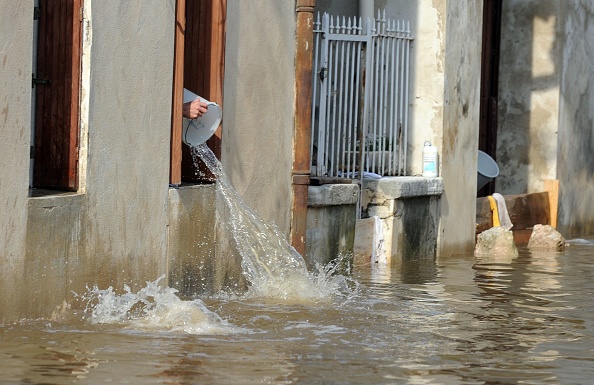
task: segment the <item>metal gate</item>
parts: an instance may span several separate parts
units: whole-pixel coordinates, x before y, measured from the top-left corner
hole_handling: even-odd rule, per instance
[[[329,16],[326,12],[322,17],[318,16],[314,26],[314,40],[312,134],[311,160],[313,177],[363,178],[365,172],[388,176],[406,175],[406,158],[410,44],[412,40],[409,21],[387,20],[384,15],[363,24],[361,19]]]

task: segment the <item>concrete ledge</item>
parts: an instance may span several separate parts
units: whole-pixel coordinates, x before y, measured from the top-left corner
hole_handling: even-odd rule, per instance
[[[409,198],[413,197],[441,195],[444,191],[443,178],[411,177],[384,177],[380,179],[363,179],[363,189],[369,191],[369,193],[377,198],[392,199]]]
[[[314,186],[308,186],[308,207],[314,207],[335,206],[342,205],[349,205],[356,204],[358,199],[359,186],[356,184],[326,184],[328,185]]]

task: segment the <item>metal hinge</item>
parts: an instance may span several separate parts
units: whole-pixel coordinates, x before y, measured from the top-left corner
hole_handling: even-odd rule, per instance
[[[39,20],[40,18],[40,8],[38,7],[34,7],[33,18],[35,20]]]
[[[34,73],[33,75],[32,73],[32,88],[34,88],[36,84],[47,85],[48,85],[51,83],[50,79],[46,79],[36,78]]]

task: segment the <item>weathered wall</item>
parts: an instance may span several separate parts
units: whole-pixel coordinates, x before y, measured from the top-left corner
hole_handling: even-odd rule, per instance
[[[481,2],[453,0],[405,0],[397,2],[382,0],[375,0],[375,11],[385,9],[387,18],[409,20],[414,39],[411,52],[410,113],[409,120],[407,172],[411,175],[420,175],[422,171],[422,147],[426,139],[438,147],[440,170],[440,175],[444,180],[445,193],[441,198],[441,218],[438,253],[445,256],[463,251],[471,251],[474,243],[477,153],[478,143],[482,17]]]
[[[326,12],[332,15],[347,16],[345,17],[354,16],[359,16],[358,0],[316,0],[315,5],[315,17],[319,13],[321,15]]]
[[[543,191],[543,179],[555,179],[557,164],[557,141],[560,63],[560,43],[559,39],[561,3],[556,0],[513,0],[503,2],[501,33],[501,42],[497,148],[496,160],[500,169],[500,175],[495,181],[497,192],[504,194],[519,194]]]
[[[387,18],[409,21],[412,34],[414,39],[411,46],[411,58],[409,100],[409,118],[407,170],[408,175],[420,175],[422,171],[422,148],[425,141],[429,141],[438,148],[441,155],[444,103],[444,63],[446,8],[446,1],[434,1],[406,0],[397,2],[382,0],[376,2],[376,11],[385,9]]]
[[[224,100],[224,120],[222,162],[227,173],[235,188],[247,204],[255,210],[264,219],[275,223],[284,234],[289,234],[292,195],[291,190],[291,172],[293,145],[295,85],[295,1],[261,0],[256,8],[251,1],[239,0],[229,0],[227,5]]]
[[[23,1],[1,1],[0,6],[0,139],[0,203],[0,291],[0,324],[4,317],[14,318],[16,311],[11,311],[20,300],[19,295],[25,273],[23,255],[25,244],[27,213],[26,209],[28,192],[31,107],[31,85],[33,8],[31,3]]]
[[[222,203],[218,208],[216,202],[223,197],[217,197],[217,190],[214,184],[169,189],[169,199],[168,256],[169,286],[178,290],[183,296],[200,296],[206,294],[214,294],[230,288],[236,290],[245,285],[245,278],[242,273],[241,258],[227,243],[232,236],[226,232],[221,219],[226,209]]]
[[[589,17],[594,13],[594,4],[576,0],[561,3],[552,0],[542,1],[528,1],[514,0],[503,4],[499,101],[499,125],[497,151],[497,161],[501,171],[496,183],[497,191],[506,194],[528,193],[543,191],[543,179],[560,179],[560,193],[558,227],[567,236],[594,234],[594,209],[591,203],[594,198],[594,115],[591,111],[594,95],[590,86],[594,78],[591,58],[594,51],[592,31],[593,23]]]
[[[83,145],[89,152],[82,151],[79,161],[87,173],[79,194],[65,194],[33,198],[28,197],[31,102],[32,2],[1,2],[0,7],[0,62],[3,66],[0,75],[3,93],[0,98],[0,130],[3,140],[0,144],[0,208],[4,214],[0,219],[0,281],[3,285],[0,300],[0,322],[24,316],[31,317],[49,316],[55,307],[72,296],[71,291],[82,293],[87,285],[123,287],[124,282],[135,288],[166,272],[168,182],[174,16],[173,2],[136,0],[127,2],[86,0],[86,28],[93,27],[92,43],[85,43],[91,66],[83,69],[84,99],[88,104],[83,110]],[[25,286],[22,282],[36,283]]]
[[[565,2],[559,17],[562,27],[563,46],[560,57],[561,75],[561,85],[559,131],[559,147],[557,176],[560,182],[559,230],[566,236],[594,235],[594,108],[594,63],[592,59],[594,52],[594,3],[585,1],[572,0]]]
[[[445,191],[441,199],[441,219],[439,248],[441,252],[440,256],[445,257],[464,251],[471,251],[474,246],[474,235],[475,231],[477,167],[481,61],[482,10],[482,3],[474,1],[449,0],[446,7],[447,19],[445,30],[445,56],[444,69],[445,85],[443,135],[443,143],[441,151],[441,174],[443,178]]]
[[[120,281],[138,282],[150,275],[154,276],[165,270],[167,207],[169,170],[172,68],[175,3],[157,0],[124,2],[112,1],[92,1],[93,44],[91,49],[90,90],[87,183],[89,224],[87,249],[95,258],[111,260],[108,264],[111,277]]]
[[[352,264],[356,221],[358,216],[357,209],[357,203],[359,195],[359,186],[355,184],[329,184],[320,186],[308,186],[307,238],[306,251],[304,258],[309,269],[314,270],[317,264],[324,266],[336,259],[345,266]]]

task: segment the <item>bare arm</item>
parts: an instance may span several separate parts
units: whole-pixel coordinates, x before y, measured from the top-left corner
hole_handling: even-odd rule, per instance
[[[189,102],[183,104],[182,112],[183,116],[189,119],[194,119],[203,115],[207,110],[207,104],[197,99],[195,101]]]

